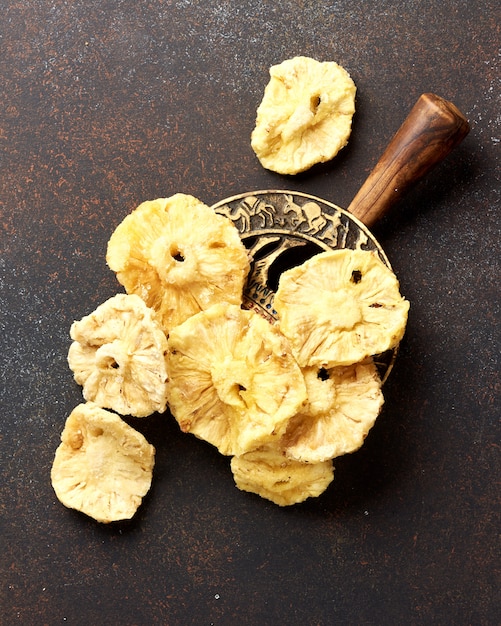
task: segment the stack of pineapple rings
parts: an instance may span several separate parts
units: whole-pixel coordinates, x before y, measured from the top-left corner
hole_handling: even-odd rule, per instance
[[[250,267],[247,252],[233,223],[190,195],[178,194],[171,197],[144,202],[120,223],[108,242],[107,261],[127,293],[112,297],[87,316],[72,324],[68,361],[85,399],[69,416],[52,466],[52,483],[60,502],[104,522],[132,517],[150,487],[155,453],[153,447],[118,415],[143,417],[169,409],[183,431],[203,439],[231,458],[231,469],[238,488],[258,494],[283,507],[321,494],[333,479],[333,458],[359,449],[383,405],[381,382],[371,356],[395,347],[404,334],[409,303],[400,295],[398,280],[373,252],[344,250],[321,253],[281,275],[274,305],[280,320],[273,325],[255,312],[242,308],[243,288]]]
[[[291,505],[322,494],[333,479],[333,458],[359,449],[383,405],[381,382],[372,357],[397,346],[405,332],[409,303],[400,295],[397,277],[372,252],[343,250],[322,253],[282,274],[273,304],[279,319],[275,325],[242,306],[243,292],[250,267],[248,255],[234,224],[191,195],[179,194],[143,203],[120,223],[109,240],[106,261],[126,290],[103,303],[94,312],[71,325],[68,362],[85,400],[68,416],[50,475],[57,498],[65,505],[104,523],[132,518],[152,483],[155,449],[119,416],[141,417],[170,410],[182,430],[215,446],[222,454],[231,457],[231,468],[237,488],[259,495],[281,506]],[[258,112],[250,143],[263,167],[291,175],[333,157],[348,141],[354,109],[355,87],[347,72],[334,62],[321,63],[306,57],[296,57],[270,69],[271,78]]]

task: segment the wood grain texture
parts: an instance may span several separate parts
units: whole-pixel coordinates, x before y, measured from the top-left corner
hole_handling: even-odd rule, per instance
[[[412,186],[416,184],[448,155],[466,136],[471,128],[464,115],[454,104],[435,94],[426,93],[421,95],[396,133],[357,194],[348,207],[349,211],[367,226],[371,227],[387,213],[407,192]]]

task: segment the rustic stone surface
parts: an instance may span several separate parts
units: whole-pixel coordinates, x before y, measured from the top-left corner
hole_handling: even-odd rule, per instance
[[[0,192],[1,402],[0,449],[3,481],[0,488],[2,584],[0,602],[4,624],[333,624],[494,624],[499,619],[499,409],[500,403],[499,298],[499,9],[495,0],[355,3],[280,0],[260,3],[196,0],[49,2],[30,0],[6,3],[0,23]],[[468,116],[473,130],[463,143],[374,230],[412,303],[408,332],[385,390],[386,407],[361,451],[339,461],[334,482],[322,498],[285,510],[234,488],[228,461],[197,439],[183,435],[167,416],[132,422],[157,448],[154,486],[135,520],[105,527],[61,506],[50,486],[50,468],[65,418],[82,398],[66,363],[70,325],[120,289],[104,261],[107,239],[122,217],[143,200],[179,192],[191,193],[210,204],[237,193],[265,188],[291,188],[347,206],[399,124],[422,92],[435,92],[452,101]],[[292,179],[262,170],[250,148],[250,136],[269,66],[297,53],[337,61],[350,72],[359,90],[351,140],[335,160]]]

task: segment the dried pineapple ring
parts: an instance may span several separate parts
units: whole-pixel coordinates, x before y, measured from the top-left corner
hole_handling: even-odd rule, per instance
[[[281,443],[288,457],[304,462],[317,463],[354,451],[360,448],[379,414],[384,401],[381,389],[381,382],[375,365],[371,360],[367,362],[328,370],[310,367],[303,370],[308,396],[307,406],[291,419]]]
[[[135,293],[142,297],[149,306],[159,313],[161,323],[166,333],[192,315],[218,302],[225,301],[237,304],[241,302],[244,283],[249,269],[249,260],[236,228],[228,218],[218,215],[210,208],[192,196],[176,193],[173,197],[144,202],[120,223],[109,240],[106,261],[128,293]]]
[[[77,405],[67,419],[61,438],[61,443],[56,451],[51,471],[51,482],[59,501],[68,508],[75,509],[103,523],[128,519],[134,515],[151,485],[155,451],[154,447],[146,441],[143,435],[128,425],[118,416],[91,403]]]
[[[293,505],[304,501],[309,497],[316,497],[325,491],[334,478],[334,470],[331,460],[318,463],[302,463],[286,457],[281,449],[275,446],[265,446],[240,456],[234,456],[231,460],[231,468],[236,485],[240,490],[254,493],[281,506]]]
[[[315,164],[332,159],[347,142],[351,132],[352,117],[355,111],[355,84],[346,70],[334,62],[320,62],[311,58],[300,56],[285,61],[270,68],[270,80],[265,89],[263,99],[257,110],[256,124],[251,136],[251,145],[263,167],[284,174],[301,173]]]
[[[296,413],[307,397],[303,376],[292,355],[287,341],[277,329],[253,311],[246,311],[235,305],[219,304],[192,317],[171,331],[168,341],[169,406],[182,431],[191,433],[217,447],[225,455],[241,454],[280,437],[284,433],[288,419]]]
[[[69,334],[73,340],[68,353],[68,362],[77,383],[83,386],[84,398],[102,407],[111,409],[122,415],[147,416],[157,411],[165,412],[167,400],[167,376],[166,365],[167,339],[152,311],[138,295],[118,294],[102,304],[91,314],[72,324]]]
[[[405,331],[409,306],[409,302],[400,295],[398,281],[394,273],[379,260],[375,253],[361,250],[342,249],[318,254],[299,266],[282,273],[274,302],[274,306],[279,315],[279,326],[283,334],[290,340],[293,352],[301,367],[313,366],[329,368],[339,365],[348,365],[359,362],[368,357],[396,347],[402,338]]]

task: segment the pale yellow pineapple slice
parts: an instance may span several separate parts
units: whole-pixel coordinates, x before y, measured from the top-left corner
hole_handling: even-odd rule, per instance
[[[263,98],[257,110],[256,124],[251,136],[251,145],[263,167],[284,174],[297,174],[316,164],[330,160],[347,144],[351,132],[352,118],[355,111],[355,84],[346,70],[333,61],[320,62],[309,57],[299,56],[270,67],[270,80],[265,89]]]
[[[118,294],[98,306],[94,312],[73,323],[69,333],[73,340],[68,353],[68,362],[77,383],[83,386],[84,398],[104,408],[112,409],[122,415],[144,417],[156,412],[165,412],[167,400],[167,375],[166,366],[167,338],[151,310],[138,295]]]
[[[129,519],[133,517],[151,485],[155,451],[154,447],[146,441],[143,435],[128,425],[117,415],[90,403],[78,405],[67,419],[61,437],[61,442],[56,451],[51,471],[51,481],[57,497],[63,505],[81,512],[103,523]]]
[[[285,457],[283,450],[275,445],[268,445],[239,456],[234,456],[231,460],[231,468],[236,485],[240,490],[254,493],[281,506],[286,506],[300,503],[310,497],[316,497],[325,491],[334,478],[334,471],[332,461],[328,460],[320,463],[304,463]]]
[[[293,352],[301,367],[312,366],[330,368],[339,365],[349,365],[396,347],[404,335],[410,303],[401,296],[397,276],[371,251],[342,249],[318,254],[299,266],[282,273],[274,302],[274,306],[279,315],[279,326],[284,335],[290,340]]]
[[[235,226],[228,218],[218,215],[210,208],[192,196],[184,194],[176,194],[170,197],[144,202],[120,223],[109,240],[106,261],[128,293],[135,293],[142,297],[149,306],[159,313],[160,321],[166,333],[192,315],[218,302],[241,303],[243,287],[249,268],[248,255]]]
[[[304,408],[291,419],[281,443],[287,456],[302,462],[317,463],[354,451],[361,447],[370,429],[374,424],[384,402],[379,374],[371,359],[364,363],[336,367],[329,370],[310,367],[303,371],[309,400]]]
[[[182,431],[191,433],[217,447],[222,454],[231,455],[243,453],[280,438],[290,417],[297,413],[306,398],[306,391],[303,376],[292,355],[287,341],[277,329],[253,311],[242,310],[238,305],[219,304],[192,317],[171,331],[168,341],[169,406]]]

